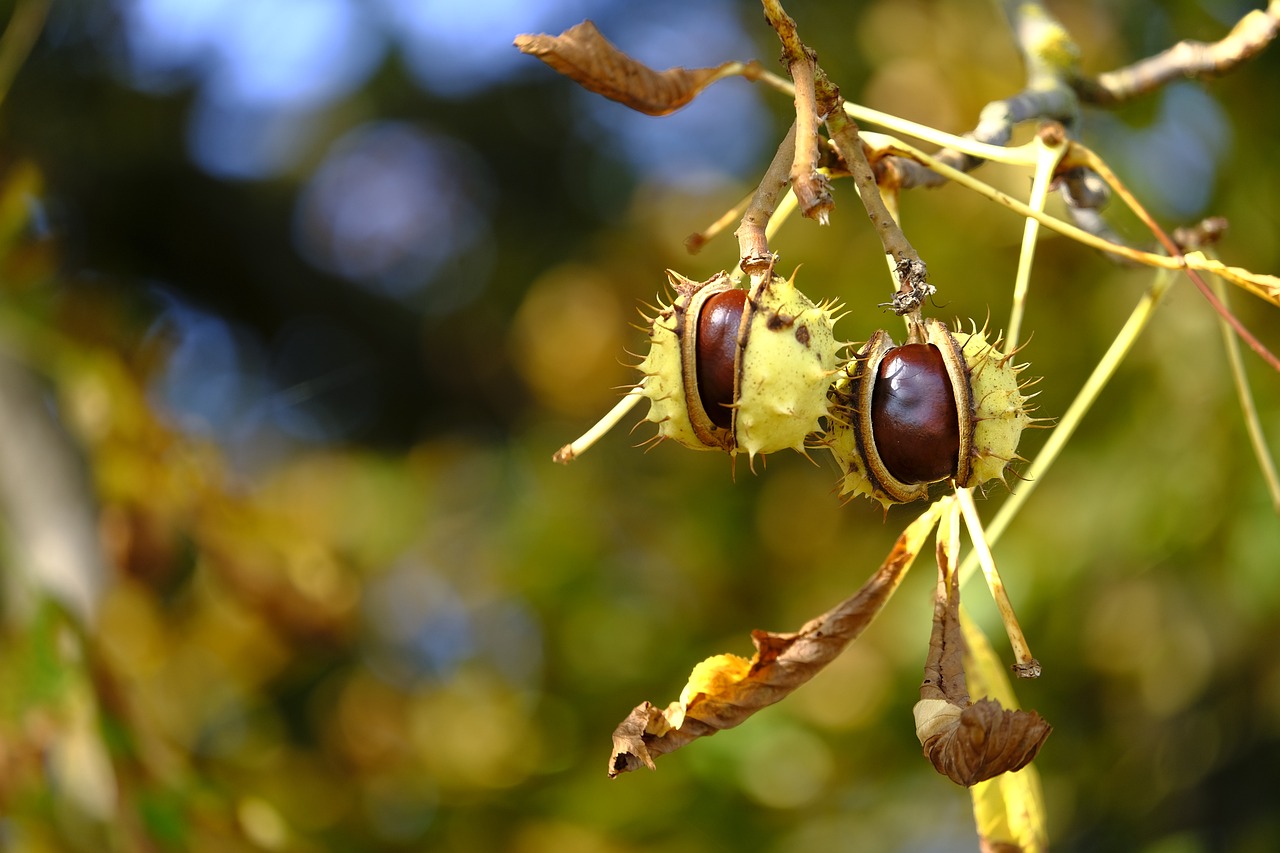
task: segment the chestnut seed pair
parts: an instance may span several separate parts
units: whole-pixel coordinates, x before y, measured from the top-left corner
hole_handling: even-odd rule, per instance
[[[702,283],[668,271],[675,298],[646,319],[651,348],[638,367],[644,377],[599,424],[555,456],[565,463],[589,446],[643,397],[651,401],[647,420],[657,425],[657,441],[672,439],[689,448],[755,455],[825,446],[833,453],[842,471],[841,494],[864,494],[886,506],[926,498],[930,483],[950,480],[965,488],[999,478],[1014,458],[1022,430],[1031,422],[1018,379],[1019,367],[978,329],[958,336],[932,318],[912,326],[907,344],[896,346],[886,331],[877,331],[850,361],[838,357],[846,345],[835,340],[833,306],[816,304],[796,289],[794,282],[771,273],[753,278],[749,288],[740,288],[723,272]]]

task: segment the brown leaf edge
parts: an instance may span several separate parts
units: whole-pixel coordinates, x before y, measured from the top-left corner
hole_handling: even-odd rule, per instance
[[[588,90],[652,116],[667,115],[686,105],[706,87],[717,80],[740,74],[758,64],[729,61],[713,68],[689,69],[678,67],[657,71],[630,57],[606,39],[591,20],[585,20],[556,36],[541,34],[520,34],[513,43],[523,53],[536,57],[558,72],[570,78]]]
[[[636,707],[614,731],[608,773],[611,779],[642,766],[654,769],[654,758],[680,748],[697,739],[740,724],[761,709],[780,701],[830,663],[876,616],[895,591],[939,517],[941,501],[925,511],[905,529],[880,567],[856,594],[792,633],[753,632],[752,639],[757,651],[750,660],[734,655],[718,655],[696,666],[679,700],[660,710],[647,701]]]

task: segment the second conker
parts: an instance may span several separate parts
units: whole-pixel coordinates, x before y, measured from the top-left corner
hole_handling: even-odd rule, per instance
[[[918,343],[900,346],[890,350],[881,362],[875,379],[871,402],[871,421],[876,439],[876,447],[887,470],[897,479],[908,484],[931,483],[955,475],[960,447],[959,423],[955,394],[940,351],[934,344]]]
[[[960,487],[972,487],[1000,477],[1015,454],[1022,430],[1031,421],[1017,375],[1021,369],[979,330],[958,336],[939,321],[928,319],[913,329],[911,342],[898,347],[885,330],[875,332],[845,369],[833,389],[833,415],[828,444],[844,471],[841,493],[863,493],[886,505],[927,498],[929,483],[952,480]]]

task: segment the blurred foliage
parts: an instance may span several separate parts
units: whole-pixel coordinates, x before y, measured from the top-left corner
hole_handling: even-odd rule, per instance
[[[731,238],[687,257],[681,243],[751,189],[785,127],[789,104],[756,92],[768,122],[747,126],[758,148],[750,167],[672,182],[621,157],[602,128],[582,130],[587,101],[538,65],[465,94],[439,94],[413,81],[404,53],[389,53],[361,84],[317,115],[311,143],[288,169],[258,180],[212,178],[183,149],[194,83],[147,91],[121,79],[123,4],[56,3],[43,36],[0,107],[0,358],[14,363],[62,452],[82,469],[107,571],[92,619],[44,586],[8,493],[0,526],[5,615],[0,630],[0,846],[16,850],[439,850],[443,851],[974,850],[969,799],[922,760],[910,719],[928,638],[933,576],[917,571],[870,630],[827,671],[776,708],[637,775],[606,781],[610,731],[640,699],[672,699],[693,663],[715,652],[748,652],[750,628],[791,630],[856,589],[915,510],[838,504],[831,467],[780,454],[754,472],[668,445],[643,453],[615,435],[567,468],[549,456],[605,411],[633,375],[619,360],[642,344],[631,306],[655,296],[668,266],[700,279],[735,262]],[[1044,676],[1018,693],[1056,727],[1039,759],[1055,850],[1256,851],[1280,849],[1280,662],[1280,529],[1248,446],[1212,312],[1182,283],[996,553]],[[394,297],[318,268],[297,248],[293,209],[329,143],[370,121],[394,121],[466,144],[477,175],[458,192],[488,214],[483,239],[431,272],[418,296]],[[1213,212],[1231,220],[1222,257],[1254,271],[1280,272],[1279,112],[1261,108],[1280,78],[1276,49],[1231,75],[1086,118],[1085,137],[1170,225]],[[958,133],[1022,81],[1016,53],[994,9],[958,0],[883,1],[791,9],[847,97]],[[1150,278],[1047,235],[1033,276],[1026,356],[1043,379],[1040,415],[1062,412]],[[1008,213],[951,186],[903,198],[904,226],[939,284],[939,312],[1003,322],[1023,225]],[[793,223],[774,245],[810,296],[845,301],[844,338],[859,340],[887,321],[873,306],[888,292],[881,253],[849,186],[838,184],[833,226]],[[1086,71],[1103,71],[1186,38],[1216,39],[1245,8],[1237,3],[1058,3],[1055,7],[1082,45]],[[227,377],[203,372],[224,350],[197,348],[190,316],[207,317],[235,347],[235,388],[261,389],[262,409],[211,395]],[[1273,448],[1280,433],[1280,380],[1251,358],[1247,364]],[[766,62],[778,52],[754,5],[717,6]],[[1235,296],[1233,308],[1275,351],[1280,345],[1275,307]],[[627,4],[603,4],[591,14],[610,38],[629,33]],[[282,356],[290,330],[328,329],[296,362]],[[1000,634],[993,607],[972,590],[967,605],[992,637]],[[685,6],[668,2],[656,10],[674,44]],[[1018,195],[1023,176],[986,167],[982,177]],[[1175,188],[1200,182],[1204,208],[1189,211]],[[722,60],[694,55],[642,56],[657,65]],[[483,36],[505,44],[528,23],[515,21]],[[28,399],[0,382],[0,406]],[[533,23],[554,33],[582,16]]]

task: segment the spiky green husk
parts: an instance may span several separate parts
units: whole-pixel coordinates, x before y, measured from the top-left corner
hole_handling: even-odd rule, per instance
[[[686,375],[691,368],[684,363],[691,345],[682,338],[695,332],[699,307],[710,295],[733,287],[724,273],[699,284],[668,272],[677,296],[670,305],[662,305],[650,324],[650,350],[639,367],[644,376],[642,391],[652,401],[647,419],[657,424],[659,436],[696,449],[723,449],[733,453],[743,450],[751,456],[789,448],[804,452],[806,439],[821,428],[821,420],[827,413],[829,389],[837,371],[838,354],[844,345],[834,338],[834,317],[831,307],[816,305],[795,287],[794,280],[772,275],[757,282],[748,295],[748,318],[740,330],[736,397],[731,431],[711,427]]]
[[[662,439],[672,439],[685,446],[697,449],[715,449],[702,443],[694,431],[689,417],[681,364],[681,338],[685,309],[695,292],[681,286],[670,272],[677,294],[671,305],[660,305],[658,313],[650,319],[650,350],[638,367],[643,375],[642,392],[650,401],[650,409],[646,419],[657,424],[658,434]]]
[[[970,452],[971,468],[969,477],[959,485],[969,487],[981,485],[993,479],[1004,481],[1004,473],[1009,463],[1018,458],[1017,449],[1022,432],[1031,421],[1026,404],[1028,399],[1020,392],[1018,373],[1026,366],[1013,365],[1011,354],[1007,356],[999,349],[999,340],[988,342],[983,332],[974,330],[963,343],[963,351],[973,390],[973,435]]]
[[[828,391],[836,375],[838,353],[842,346],[833,335],[834,320],[830,309],[816,305],[796,288],[793,280],[774,276],[755,289],[751,300],[754,307],[747,338],[736,412],[736,444],[752,457],[788,447],[804,453],[806,438],[821,428],[820,420],[828,413]]]

